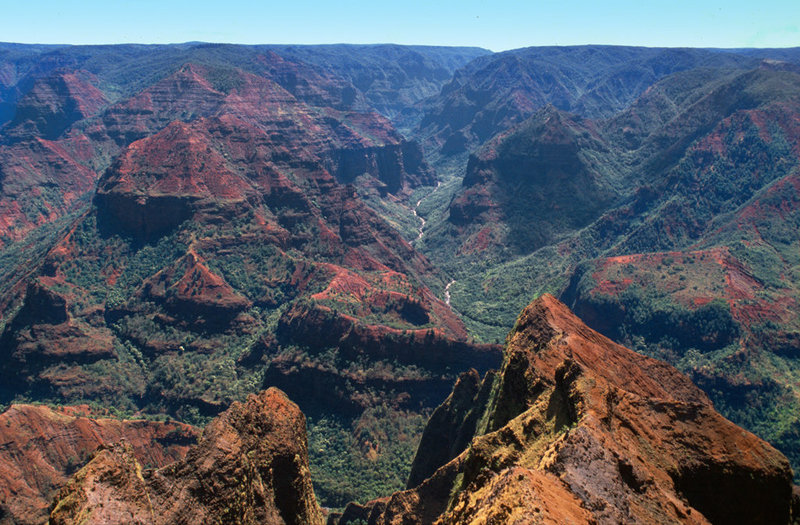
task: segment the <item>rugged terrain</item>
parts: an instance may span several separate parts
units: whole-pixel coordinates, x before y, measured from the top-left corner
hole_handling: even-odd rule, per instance
[[[206,426],[200,439],[181,460],[157,469],[143,469],[128,442],[117,443],[99,449],[93,458],[59,492],[49,520],[50,524],[101,524],[122,521],[133,524],[217,523],[318,525],[323,522],[321,511],[316,503],[309,475],[305,420],[300,410],[277,389],[271,389],[249,396],[245,403],[236,403]]]
[[[93,116],[77,120],[47,145],[72,160],[78,143],[85,145],[83,163],[41,162],[40,179],[28,177],[30,162],[13,174],[28,187],[6,197],[18,205],[39,206],[43,197],[29,188],[53,187],[47,196],[60,203],[49,216],[23,224],[31,232],[51,226],[53,242],[37,257],[40,265],[6,266],[5,327],[0,343],[3,370],[12,380],[2,387],[2,401],[97,402],[129,412],[165,413],[199,425],[256,389],[276,385],[286,389],[313,418],[314,442],[333,439],[361,463],[349,474],[334,470],[318,477],[322,495],[341,505],[364,489],[375,493],[402,482],[395,455],[411,456],[425,414],[443,399],[457,374],[470,367],[488,368],[500,361],[498,348],[468,344],[462,322],[431,289],[444,289],[443,277],[358,195],[364,193],[397,205],[412,188],[435,181],[416,143],[403,139],[387,120],[365,106],[362,95],[345,81],[266,51],[251,66],[258,74],[223,66],[188,63],[134,95],[105,106]],[[21,113],[5,127],[9,151],[45,141],[31,136],[41,111]],[[84,186],[43,168],[55,165],[83,179]],[[61,183],[74,189],[74,201],[67,202]],[[397,426],[387,435],[380,422],[390,420]],[[8,249],[19,265],[27,254]],[[20,164],[20,155],[9,153],[9,166]],[[27,238],[21,225],[8,233]],[[326,457],[322,441],[313,454]],[[17,194],[32,197],[27,205]]]
[[[549,105],[590,118],[609,117],[629,106],[637,97],[658,80],[675,72],[708,66],[735,67],[757,63],[757,59],[726,53],[694,49],[676,49],[599,46],[575,46],[571,47],[539,47],[518,49],[479,58],[458,71],[438,95],[426,101],[426,111],[420,123],[419,134],[446,155],[470,152],[497,134],[522,121],[543,107]]]
[[[643,353],[666,360],[688,374],[707,391],[723,414],[771,441],[796,462],[797,410],[796,364],[793,351],[797,330],[796,179],[798,175],[800,78],[794,66],[767,62],[755,69],[698,69],[674,74],[653,85],[626,110],[607,120],[590,120],[549,107],[485,144],[470,160],[461,187],[455,190],[447,212],[429,223],[425,239],[417,245],[457,281],[451,288],[452,306],[462,314],[470,329],[488,340],[499,339],[527,298],[547,291],[560,295],[589,325]]]
[[[372,45],[351,45],[342,44],[325,46],[269,46],[285,58],[315,65],[349,81],[360,91],[371,106],[402,128],[412,128],[421,117],[423,99],[438,95],[442,87],[450,81],[455,71],[465,66],[475,58],[491,54],[487,49],[460,47],[404,46],[388,44]]]
[[[437,151],[446,156],[470,153],[497,134],[524,120],[540,109],[548,105],[589,118],[608,118],[625,109],[651,86],[662,78],[678,72],[711,67],[745,69],[755,67],[761,59],[772,59],[800,65],[797,48],[785,50],[763,49],[740,53],[734,51],[679,48],[647,48],[589,45],[585,46],[522,48],[480,57],[455,72],[451,81],[443,87],[440,93],[423,102],[424,112],[416,133],[432,152]]]
[[[622,347],[587,327],[553,296],[543,295],[523,311],[508,338],[502,370],[483,379],[474,371],[462,376],[447,401],[437,409],[426,428],[413,467],[408,490],[369,503],[349,506],[337,523],[529,523],[789,523],[792,500],[791,470],[785,457],[762,440],[736,426],[715,412],[707,396],[674,368]]]
[[[169,46],[0,46],[0,374],[0,402],[90,403],[126,415],[165,416],[202,426],[237,401],[272,385],[282,388],[308,416],[310,462],[317,495],[325,506],[338,507],[389,493],[402,487],[427,416],[444,399],[460,373],[474,367],[481,373],[500,364],[500,347],[473,342],[502,340],[529,299],[551,291],[571,306],[593,328],[639,352],[668,361],[698,383],[723,414],[776,445],[797,465],[798,435],[797,211],[800,87],[798,50],[711,50],[608,47],[533,48],[494,54],[479,49],[392,46],[240,46],[194,43]],[[476,411],[463,426],[444,411],[433,415],[446,429],[434,457],[418,456],[411,477],[419,483],[463,450],[475,435]],[[492,390],[471,373],[458,386],[485,401]],[[132,463],[124,446],[107,449],[103,468]],[[533,486],[566,497],[561,489],[534,475]],[[469,412],[473,397],[465,395],[453,412]],[[695,507],[679,486],[675,497]]]
[[[108,413],[99,413],[86,406],[65,406],[55,410],[41,405],[12,405],[0,417],[0,524],[41,524],[46,520],[53,497],[69,478],[89,460],[99,446],[125,440],[130,454],[140,463],[149,467],[161,467],[183,458],[200,431],[183,423],[119,419]]]

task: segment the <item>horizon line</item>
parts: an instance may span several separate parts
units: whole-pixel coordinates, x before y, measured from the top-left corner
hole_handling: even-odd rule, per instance
[[[297,43],[275,42],[249,43],[218,41],[191,40],[180,42],[147,42],[83,43],[52,43],[32,42],[0,41],[0,45],[34,46],[49,47],[98,47],[121,46],[174,46],[197,45],[224,45],[248,47],[271,46],[288,46],[311,47],[340,46],[367,47],[389,46],[410,47],[483,49],[493,54],[531,48],[563,48],[586,47],[612,47],[662,49],[695,49],[733,51],[741,50],[800,49],[800,45],[776,46],[747,46],[743,47],[672,45],[617,44],[603,43],[557,44],[539,44],[503,49],[497,51],[478,45],[413,44],[390,42],[375,42],[365,43],[343,42],[317,43]]]

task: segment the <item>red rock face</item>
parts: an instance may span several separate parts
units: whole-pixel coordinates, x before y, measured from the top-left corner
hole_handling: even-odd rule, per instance
[[[544,523],[580,522],[617,523],[787,523],[790,516],[792,485],[788,461],[772,447],[718,415],[705,395],[672,367],[621,347],[587,327],[562,304],[546,294],[524,310],[508,339],[504,364],[499,376],[486,376],[493,396],[480,396],[484,389],[466,378],[432,418],[423,438],[415,462],[419,470],[456,455],[417,487],[364,507],[350,506],[339,523],[366,516],[369,524],[395,520],[414,523],[484,523],[488,516],[505,523],[536,518]],[[453,444],[463,440],[454,429],[476,429],[468,448],[442,455],[441,438]],[[475,409],[468,410],[470,396]]]
[[[106,149],[113,150],[159,131],[175,120],[188,122],[197,118],[228,115],[234,116],[264,130],[273,142],[280,143],[286,155],[290,152],[314,156],[342,181],[348,182],[365,173],[372,175],[393,193],[407,185],[432,184],[431,174],[421,160],[415,145],[404,141],[385,118],[341,100],[335,94],[343,89],[334,80],[317,75],[272,55],[266,78],[233,69],[217,70],[190,64],[131,99],[109,108],[100,119],[89,124],[86,133]]]
[[[202,119],[190,124],[176,123],[150,138],[133,143],[119,158],[100,182],[95,200],[100,215],[101,227],[120,230],[142,240],[154,240],[191,217],[197,221],[225,218],[262,206],[269,208],[261,219],[271,235],[283,230],[286,234],[278,234],[281,248],[302,247],[310,244],[308,235],[297,235],[297,225],[303,223],[318,230],[319,236],[315,243],[319,252],[361,270],[400,269],[410,265],[418,272],[430,271],[430,265],[411,249],[409,245],[362,204],[352,190],[338,185],[310,151],[295,143],[296,150],[284,143],[284,137],[274,137],[258,126],[232,116]]]
[[[257,232],[242,241],[277,246],[285,263],[298,266],[294,272],[279,279],[268,278],[265,287],[293,298],[305,293],[310,281],[330,270],[306,264],[305,256],[356,270],[424,275],[432,272],[431,265],[359,201],[354,190],[337,185],[336,177],[348,181],[364,175],[377,190],[402,192],[411,185],[432,182],[417,145],[404,141],[384,118],[367,111],[354,92],[349,94],[345,83],[272,55],[263,57],[260,77],[234,69],[187,65],[152,86],[91,116],[101,102],[87,90],[79,105],[82,117],[55,141],[37,139],[0,146],[0,233],[6,241],[19,240],[33,231],[85,206],[100,172],[125,148],[100,183],[96,199],[102,236],[121,233],[141,244],[157,240],[188,220],[225,225],[249,212]],[[26,308],[35,315],[15,323],[9,319],[1,351],[10,358],[1,366],[16,368],[15,385],[23,383],[49,396],[118,398],[118,383],[92,380],[84,365],[117,359],[116,342],[105,321],[106,307],[95,299],[106,292],[85,286],[95,270],[76,276],[72,267],[75,255],[92,266],[98,254],[74,243],[70,233],[50,254],[48,267],[40,271],[25,266],[0,284],[7,291],[0,302],[6,315],[25,303],[26,281],[38,273],[47,278],[36,287],[65,305],[60,320],[47,318],[47,309]],[[205,261],[242,242],[231,226],[225,235],[204,240],[189,260],[170,260],[141,278],[148,281],[130,293],[143,301],[154,300],[167,316],[196,329],[213,325],[216,335],[235,325],[238,334],[253,328],[252,318],[242,312],[255,304],[274,308],[284,300],[271,294],[248,297]],[[113,286],[125,267],[105,246],[99,270],[107,286]],[[135,340],[148,352],[158,354],[184,346],[137,335]],[[461,335],[464,327],[438,303],[430,322],[450,315],[445,326]],[[143,384],[135,365],[128,364],[124,373],[140,397]],[[50,90],[50,103],[32,94],[29,101],[44,115],[59,92]],[[190,347],[206,352],[220,344],[203,340]],[[213,402],[214,412],[228,403]]]
[[[784,288],[784,295],[778,300],[767,291],[764,283],[755,276],[753,270],[735,256],[726,245],[705,250],[660,252],[612,257],[598,261],[592,276],[597,285],[586,292],[592,297],[581,296],[575,298],[575,307],[588,324],[603,332],[611,331],[614,315],[607,312],[591,312],[591,303],[601,297],[616,297],[625,292],[630,286],[647,287],[655,284],[660,292],[669,297],[674,303],[691,310],[704,306],[715,300],[724,302],[730,310],[733,319],[746,328],[765,322],[792,324],[792,312],[795,311],[797,298],[789,287]],[[605,324],[601,318],[607,316]]]
[[[241,201],[252,186],[242,179],[231,175],[220,152],[212,150],[210,138],[195,127],[179,122],[170,126],[150,139],[133,143],[119,159],[99,185],[96,201],[101,213],[107,221],[143,240],[157,238],[192,216],[193,203],[201,199],[237,200]]]
[[[96,183],[97,175],[86,163],[91,154],[88,140],[78,132],[73,132],[71,140],[65,140],[64,135],[74,123],[90,118],[109,105],[106,96],[96,87],[98,80],[88,72],[78,70],[58,72],[38,80],[27,94],[17,103],[15,119],[2,128],[0,151],[0,234],[4,243],[22,239],[31,231],[78,209],[86,204],[87,196]]]
[[[120,516],[132,516],[131,523],[150,523],[157,524],[219,522],[293,524],[321,524],[323,520],[315,499],[309,475],[305,419],[297,407],[278,389],[270,389],[258,395],[251,395],[245,403],[236,403],[206,427],[198,444],[189,450],[185,458],[162,468],[143,471],[129,447],[117,446],[101,450],[59,493],[49,522],[54,524],[103,523],[119,520]]]
[[[2,366],[18,379],[4,391],[26,391],[51,398],[129,399],[168,411],[196,405],[212,416],[232,401],[242,392],[236,380],[266,368],[264,384],[283,387],[303,406],[320,403],[328,410],[356,417],[367,408],[384,402],[410,410],[436,405],[446,394],[457,370],[497,366],[499,349],[466,343],[466,330],[455,314],[422,283],[438,277],[431,264],[359,199],[353,186],[341,186],[316,153],[318,137],[288,123],[284,132],[275,133],[261,122],[227,114],[175,123],[128,146],[99,181],[93,209],[73,225],[73,229],[48,255],[34,291],[7,330],[1,346],[7,358]],[[192,368],[198,365],[239,372],[210,389],[198,379],[205,373],[182,371],[175,380],[175,366]],[[110,384],[97,369],[123,377],[127,380]],[[156,249],[166,255],[136,259]],[[353,372],[353,362],[369,370]],[[286,141],[287,134],[296,133],[297,141]],[[335,360],[324,353],[336,347]],[[147,362],[162,371],[149,372]]]
[[[59,143],[37,138],[31,141],[18,143],[10,146],[0,146],[0,221],[0,234],[6,242],[21,239],[35,228],[53,221],[86,204],[86,196],[93,188],[97,177],[95,172],[81,164]]]
[[[17,104],[15,118],[4,127],[3,134],[7,139],[18,140],[37,138],[55,140],[74,123],[97,114],[109,103],[105,94],[96,87],[99,82],[95,76],[85,71],[77,70],[75,71],[62,71],[36,81],[32,88]]]
[[[229,322],[237,313],[250,307],[252,303],[236,291],[220,276],[212,272],[197,254],[191,251],[186,256],[178,261],[175,266],[164,270],[152,276],[142,288],[142,298],[162,302],[176,315],[192,319],[202,318],[221,323]]]
[[[198,431],[186,424],[112,419],[95,414],[86,405],[53,409],[43,406],[13,405],[0,415],[0,441],[3,445],[0,455],[0,523],[16,524],[41,523],[46,519],[54,495],[67,481],[71,475],[85,463],[99,446],[124,439],[130,444],[132,454],[140,463],[152,466],[162,466],[184,457],[190,446],[195,441]]]
[[[339,109],[362,109],[366,106],[361,95],[353,89],[352,85],[324,69],[317,69],[310,67],[303,62],[288,60],[270,50],[258,56],[256,60],[262,70],[263,75],[273,80],[296,98],[311,106],[328,107]]]
[[[514,248],[520,251],[492,271],[471,277],[473,290],[460,297],[494,296],[493,306],[504,311],[509,325],[517,309],[507,290],[527,277],[529,294],[554,289],[590,326],[620,342],[679,366],[712,395],[719,410],[774,443],[795,463],[796,410],[776,409],[797,402],[796,381],[772,367],[775,360],[797,355],[797,277],[791,269],[796,263],[797,223],[798,110],[800,78],[795,72],[776,70],[768,64],[750,71],[692,71],[670,76],[650,88],[633,106],[607,121],[586,122],[575,118],[533,118],[490,141],[470,162],[465,182],[452,201],[447,229],[431,230],[428,247],[435,241],[453,249],[466,267],[476,259],[489,262]],[[462,310],[485,311],[484,298],[472,307],[454,302]],[[453,251],[440,250],[441,262]]]
[[[382,392],[388,404],[412,410],[433,405],[445,396],[452,383],[450,370],[474,367],[484,370],[491,368],[499,359],[499,348],[495,345],[482,345],[455,339],[446,324],[439,328],[419,328],[412,324],[403,330],[380,324],[371,324],[361,319],[334,311],[336,303],[330,305],[295,306],[280,318],[276,333],[278,340],[287,350],[271,362],[266,372],[266,381],[283,389],[306,406],[355,416],[376,403],[376,392]],[[370,363],[393,363],[388,367],[369,365],[355,369],[348,364],[360,361]],[[324,356],[324,350],[333,346],[337,350],[335,362]],[[418,304],[420,311],[428,315],[431,311]],[[290,350],[298,347],[303,349],[303,354]],[[371,389],[375,392],[369,396],[362,394]],[[459,324],[452,317],[451,322],[458,328]],[[442,317],[439,323],[448,321],[448,317]]]
[[[318,162],[340,181],[349,182],[363,174],[370,174],[381,191],[397,192],[410,185],[432,183],[431,175],[422,161],[417,146],[403,141],[386,120],[374,113],[311,106],[301,101],[310,98],[316,104],[324,104],[324,97],[310,94],[296,86],[300,100],[275,81],[234,70],[225,70],[225,86],[214,85],[215,73],[199,66],[187,65],[171,76],[126,102],[114,106],[103,114],[102,120],[89,125],[87,133],[95,143],[111,150],[165,128],[154,140],[133,144],[114,165],[98,189],[101,196],[110,193],[108,208],[118,211],[149,235],[168,226],[161,222],[184,221],[186,202],[202,197],[221,199],[240,199],[251,193],[253,183],[246,178],[234,179],[222,177],[235,162],[240,170],[269,171],[272,177],[278,166],[298,168]],[[117,198],[121,194],[135,194],[138,201],[149,201],[148,213],[136,218],[136,205]],[[190,124],[182,123],[168,124],[177,118],[186,121],[213,116],[211,120]],[[226,142],[226,152],[212,147],[208,141]],[[284,80],[286,62],[275,75]],[[276,181],[260,180],[261,186],[273,187]],[[192,178],[179,170],[195,170]],[[150,194],[140,194],[145,185]],[[109,140],[118,146],[108,145]]]
[[[341,181],[350,182],[367,173],[367,179],[357,179],[381,192],[399,193],[419,184],[433,184],[433,176],[416,144],[404,140],[385,118],[367,110],[351,86],[333,77],[270,55],[264,57],[258,69],[266,76],[258,76],[234,69],[189,64],[132,97],[109,106],[106,97],[94,86],[98,81],[86,72],[64,72],[40,80],[20,103],[17,120],[3,127],[3,144],[0,148],[0,233],[6,242],[20,239],[33,230],[83,207],[99,176],[127,144],[157,133],[175,121],[188,122],[199,118],[232,115],[261,129],[278,148],[273,154],[320,162]],[[167,200],[158,215],[162,221],[169,207],[181,204]],[[161,227],[158,216],[153,227]]]

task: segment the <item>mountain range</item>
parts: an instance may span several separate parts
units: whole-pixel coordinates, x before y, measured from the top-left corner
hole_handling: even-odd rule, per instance
[[[796,192],[800,79],[797,68],[767,62],[752,70],[702,69],[678,73],[655,83],[627,109],[608,119],[586,119],[548,106],[485,144],[470,160],[460,188],[456,188],[446,216],[431,228],[426,241],[430,256],[459,281],[452,289],[454,307],[480,331],[500,337],[529,296],[547,291],[558,294],[593,327],[627,345],[675,364],[709,392],[718,408],[735,421],[760,432],[793,456],[797,451],[796,385],[790,348],[797,335],[796,294]]]
[[[483,49],[391,45],[259,46],[191,43],[175,45],[59,46],[0,44],[0,368],[9,442],[49,472],[41,481],[15,454],[0,459],[0,473],[16,483],[0,500],[0,523],[44,522],[103,522],[127,512],[136,523],[177,523],[176,505],[195,508],[199,520],[239,516],[242,522],[329,523],[475,523],[537,516],[545,522],[788,523],[792,512],[791,467],[800,468],[798,275],[798,160],[800,153],[800,50],[665,49],[604,46],[529,48],[495,54]],[[38,438],[58,454],[24,448],[26,420],[37,421]],[[55,436],[54,420],[79,429]],[[192,479],[201,475],[215,479],[201,490]],[[169,501],[175,490],[199,499]],[[85,426],[104,430],[87,440]]]

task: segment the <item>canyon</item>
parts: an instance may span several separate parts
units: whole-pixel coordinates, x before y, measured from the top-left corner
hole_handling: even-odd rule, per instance
[[[85,522],[180,523],[194,520],[284,523],[473,523],[533,519],[545,522],[786,523],[795,516],[791,469],[800,467],[797,374],[798,340],[798,159],[800,155],[800,52],[796,50],[720,50],[585,46],[519,49],[496,54],[477,48],[380,45],[262,46],[193,43],[161,46],[0,46],[0,361],[3,432],[0,468],[9,489],[0,495],[0,523]]]

